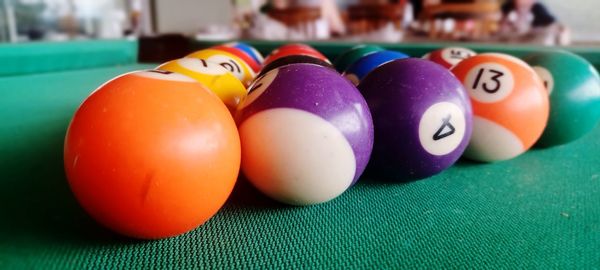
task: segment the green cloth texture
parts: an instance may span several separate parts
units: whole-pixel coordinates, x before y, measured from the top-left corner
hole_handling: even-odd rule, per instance
[[[131,65],[0,78],[0,269],[135,269],[160,268],[183,269],[191,268],[212,269],[336,269],[411,268],[434,269],[474,268],[489,269],[599,269],[600,262],[600,127],[573,143],[553,148],[532,150],[512,160],[490,164],[462,161],[435,177],[405,183],[389,181],[380,177],[364,177],[353,187],[331,202],[309,207],[293,207],[280,204],[262,195],[241,177],[225,206],[204,225],[184,235],[163,240],[143,241],[121,237],[101,227],[80,208],[70,191],[64,173],[62,155],[64,137],[69,121],[79,104],[95,89],[110,78],[134,70],[151,68],[156,65]]]
[[[33,74],[45,72],[50,72],[102,67],[133,64],[137,61],[138,44],[137,40],[129,40],[121,39],[119,40],[95,40],[63,42],[43,42],[21,43],[8,43],[0,44],[0,77],[5,76],[9,76]]]

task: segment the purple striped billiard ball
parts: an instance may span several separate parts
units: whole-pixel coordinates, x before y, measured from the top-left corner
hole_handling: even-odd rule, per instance
[[[368,103],[373,117],[375,132],[375,140],[373,154],[373,167],[385,175],[406,179],[416,179],[428,177],[438,173],[449,167],[459,159],[468,144],[472,131],[472,110],[468,95],[462,84],[451,72],[439,65],[429,61],[415,58],[391,61],[379,67],[368,74],[358,86]]]
[[[332,69],[318,65],[301,63],[287,65],[270,71],[253,83],[248,96],[238,109],[236,117],[238,124],[242,149],[242,170],[250,182],[262,192],[270,197],[282,202],[295,205],[310,205],[328,201],[338,196],[355,183],[364,170],[369,160],[373,144],[373,127],[371,115],[366,102],[356,87]]]

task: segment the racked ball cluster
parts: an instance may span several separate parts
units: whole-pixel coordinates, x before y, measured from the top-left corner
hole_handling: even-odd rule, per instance
[[[213,216],[225,202],[233,189],[241,169],[248,181],[264,194],[281,202],[294,205],[312,205],[335,199],[355,184],[368,166],[381,177],[405,180],[425,178],[439,173],[453,165],[462,156],[484,162],[507,160],[522,154],[537,142],[544,146],[563,144],[579,138],[596,126],[600,115],[600,75],[585,59],[569,53],[558,51],[539,53],[526,58],[533,67],[514,57],[501,54],[478,54],[466,48],[444,48],[428,54],[425,59],[411,58],[406,54],[371,45],[356,46],[340,54],[333,64],[316,49],[304,44],[289,44],[277,48],[265,58],[249,44],[235,42],[204,49],[158,66],[156,70],[131,72],[118,77],[102,85],[85,100],[74,115],[65,138],[64,162],[69,184],[76,198],[87,212],[100,223],[119,233],[136,238],[153,239],[174,236],[192,230]]]

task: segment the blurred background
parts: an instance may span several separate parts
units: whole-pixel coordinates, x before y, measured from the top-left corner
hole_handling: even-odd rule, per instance
[[[331,40],[387,42],[460,41],[490,43],[527,43],[549,45],[600,45],[600,21],[595,17],[600,9],[600,1],[596,0],[413,0],[243,0],[218,1],[200,0],[0,0],[0,42],[56,41],[86,39],[111,39],[127,37],[154,36],[169,34],[179,34],[205,40],[243,39],[274,40]]]

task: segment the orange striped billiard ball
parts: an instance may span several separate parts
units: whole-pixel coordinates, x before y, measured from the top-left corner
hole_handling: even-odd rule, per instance
[[[485,53],[463,60],[451,70],[461,82],[462,81],[471,99],[474,114],[472,137],[464,155],[471,159],[487,162],[499,161],[513,158],[528,150],[540,137],[547,123],[549,112],[549,99],[543,83],[532,68],[522,60],[508,55],[492,53]]]

